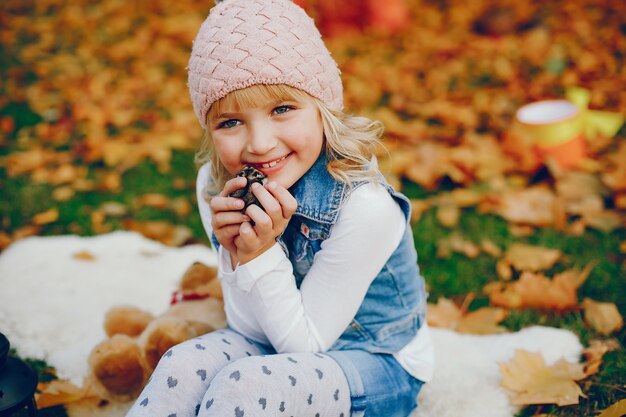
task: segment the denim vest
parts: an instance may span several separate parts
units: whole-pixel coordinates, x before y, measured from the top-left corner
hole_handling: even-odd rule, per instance
[[[424,281],[419,272],[411,227],[408,223],[411,207],[409,200],[403,195],[397,192],[381,178],[383,184],[389,193],[400,206],[407,220],[407,226],[400,243],[371,284],[355,317],[337,341],[328,350],[360,349],[376,353],[395,353],[411,341],[425,320],[426,306],[426,294]],[[346,184],[336,180],[330,175],[326,167],[326,158],[323,151],[320,157],[306,174],[297,181],[289,190],[298,202],[298,207],[279,241],[292,263],[298,289],[314,261],[315,254],[320,250],[322,242],[329,237],[338,218],[342,205],[348,197],[351,188]],[[352,191],[365,183],[357,182],[352,184]],[[355,242],[356,251],[360,242]]]
[[[328,350],[360,349],[374,353],[395,353],[411,341],[425,320],[426,310],[426,294],[424,281],[419,271],[412,232],[409,222],[411,205],[405,196],[397,192],[381,178],[381,182],[401,208],[407,221],[407,227],[399,244],[371,284],[356,315],[341,336]],[[322,242],[329,237],[339,215],[342,205],[349,196],[350,189],[348,185],[333,178],[326,169],[326,154],[322,154],[314,164],[289,190],[298,202],[298,206],[287,227],[278,241],[292,263],[296,284],[298,289],[313,263],[315,255],[321,248]],[[220,247],[213,233],[211,239],[215,248]],[[366,182],[354,182],[353,191]],[[355,241],[355,251],[360,243]]]

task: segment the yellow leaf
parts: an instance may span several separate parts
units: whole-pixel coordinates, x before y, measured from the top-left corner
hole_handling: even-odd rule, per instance
[[[603,211],[591,212],[583,212],[583,220],[586,225],[606,233],[612,232],[614,230],[620,227],[621,224],[623,224],[622,217],[619,213],[609,210],[601,210]]]
[[[59,214],[58,209],[53,208],[43,212],[36,215],[32,218],[32,223],[39,226],[47,224],[52,223],[58,220]]]
[[[485,307],[469,313],[460,321],[456,330],[461,333],[478,334],[491,334],[502,333],[508,331],[505,327],[496,325],[506,318],[507,314],[506,310],[501,308]]]
[[[460,253],[472,259],[476,257],[480,254],[480,248],[472,242],[466,239],[458,233],[454,232],[451,235],[444,239],[439,240],[437,243],[438,250],[437,251],[437,256],[441,258],[447,258],[454,252]]]
[[[52,198],[57,201],[61,202],[65,202],[70,200],[70,199],[74,197],[75,193],[75,190],[69,186],[64,186],[53,189]]]
[[[481,250],[493,257],[497,257],[501,256],[502,252],[502,250],[492,241],[488,239],[483,239],[480,243]]]
[[[429,326],[451,329],[455,330],[462,315],[461,311],[451,300],[441,297],[436,304],[428,304],[427,313],[427,319]]]
[[[549,269],[556,263],[562,255],[561,250],[529,245],[518,243],[514,243],[509,247],[505,253],[504,258],[507,261],[518,270],[523,271],[537,271]]]
[[[626,399],[622,399],[606,409],[602,411],[603,412],[596,417],[623,417],[626,413]]]
[[[96,259],[96,257],[94,255],[87,251],[82,251],[74,254],[73,257],[75,259],[87,261],[92,261]]]
[[[157,193],[149,193],[138,197],[133,200],[133,208],[138,209],[145,207],[150,207],[162,210],[166,209],[170,205],[169,197],[163,194]]]
[[[499,278],[503,280],[507,281],[511,280],[513,276],[513,272],[511,266],[511,264],[507,261],[502,259],[497,261],[496,266],[496,272]]]
[[[160,242],[170,246],[179,246],[183,244],[193,236],[192,232],[188,227],[180,225],[176,225],[163,221],[152,221],[140,222],[130,220],[123,222],[123,225],[130,230],[136,231],[148,238],[160,241]]]
[[[575,381],[585,378],[582,364],[573,364],[562,359],[550,367],[546,365],[541,353],[516,350],[514,357],[509,363],[500,363],[500,369],[502,376],[502,386],[512,391],[511,398],[512,403],[516,405],[541,404],[553,403],[560,406],[578,404],[580,396],[585,397],[579,386]]]
[[[459,207],[455,205],[451,204],[444,204],[446,205],[439,206],[437,210],[436,216],[439,223],[445,227],[452,228],[458,225],[460,217],[461,212]]]
[[[588,298],[584,298],[582,305],[584,313],[585,322],[599,333],[606,336],[621,329],[624,325],[624,321],[615,304],[607,302],[598,302]]]

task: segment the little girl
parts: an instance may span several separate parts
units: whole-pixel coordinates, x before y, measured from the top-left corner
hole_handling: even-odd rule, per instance
[[[207,134],[197,159],[202,163],[196,184],[202,221],[218,253],[218,271],[223,289],[228,328],[182,343],[167,351],[127,416],[173,417],[204,416],[388,417],[409,415],[416,406],[416,397],[423,383],[432,376],[433,352],[425,320],[426,296],[423,279],[419,274],[411,229],[409,200],[384,182],[372,153],[382,130],[380,123],[342,113],[342,89],[339,71],[310,17],[290,0],[227,0],[215,5],[196,36],[189,65],[189,86],[194,109]],[[259,202],[244,209],[244,201],[227,195],[246,185],[246,179],[233,176],[244,166],[252,166],[267,175],[268,183],[251,187]]]

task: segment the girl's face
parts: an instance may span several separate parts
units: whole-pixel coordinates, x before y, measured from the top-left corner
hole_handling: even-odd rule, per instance
[[[235,105],[230,108],[223,108],[209,120],[209,127],[215,150],[221,162],[229,173],[234,175],[245,165],[253,166],[267,175],[269,180],[274,181],[288,189],[311,168],[320,154],[324,141],[322,120],[318,108],[312,99],[275,100],[268,98],[256,105],[246,107]]]

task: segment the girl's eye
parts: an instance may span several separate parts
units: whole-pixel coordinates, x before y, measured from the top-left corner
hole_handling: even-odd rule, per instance
[[[223,128],[232,128],[237,126],[240,122],[239,120],[235,119],[228,119],[230,120],[226,120],[218,124],[218,129]]]
[[[294,109],[294,106],[284,105],[283,106],[279,106],[273,109],[273,113],[276,114],[283,114],[289,111]]]

